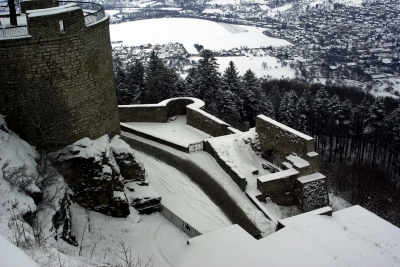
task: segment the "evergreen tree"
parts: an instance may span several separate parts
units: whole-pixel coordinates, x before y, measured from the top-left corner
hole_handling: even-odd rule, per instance
[[[400,154],[400,103],[398,108],[391,112],[385,119],[385,123],[387,127],[386,143],[388,144],[389,150],[389,154],[387,162],[387,171],[391,168],[393,169],[393,176],[400,174],[400,162],[399,158]]]
[[[175,89],[173,95],[173,97],[184,97],[188,96],[188,91],[187,93],[188,86],[187,81],[181,78],[176,82],[175,87]]]
[[[282,98],[280,104],[278,116],[280,122],[290,127],[294,127],[295,123],[296,109],[296,99],[297,95],[296,94],[293,90],[290,91],[285,93]]]
[[[239,94],[239,98],[243,100],[243,108],[244,112],[245,120],[249,122],[250,127],[255,127],[255,120],[257,115],[262,114],[274,118],[274,109],[270,100],[263,94],[261,89],[261,85],[256,76],[254,72],[249,69],[245,73],[242,78],[242,84],[241,89]]]
[[[113,63],[114,63],[114,73],[116,93],[118,101],[118,104],[129,104],[129,90],[128,86],[127,75],[123,68],[121,60],[117,59],[115,59]]]
[[[329,96],[327,92],[324,87],[321,87],[317,92],[315,96],[313,108],[313,111],[315,115],[315,121],[314,123],[315,127],[315,131],[318,138],[317,144],[317,148],[319,148],[321,144],[324,149],[326,145],[326,139],[327,129],[328,119],[327,121],[328,116]]]
[[[295,122],[295,129],[307,134],[310,134],[308,126],[309,124],[309,119],[308,115],[310,110],[310,105],[309,107],[305,97],[301,96],[298,100],[296,105],[296,109],[297,115]]]
[[[217,116],[232,126],[236,128],[240,128],[242,127],[241,118],[239,111],[236,105],[236,95],[228,89],[226,90],[219,90],[218,93],[217,111],[218,110]]]
[[[372,159],[372,163],[375,163],[377,159],[377,151],[378,147],[381,143],[381,138],[383,138],[382,133],[383,129],[385,126],[384,122],[385,114],[383,100],[382,98],[377,98],[369,108],[369,116],[367,120],[367,128],[371,135],[369,139],[372,144],[373,144]]]
[[[200,58],[196,73],[195,87],[194,89],[195,97],[202,99],[205,103],[205,110],[213,114],[217,113],[216,106],[216,98],[221,85],[221,79],[220,74],[218,71],[218,64],[216,60],[212,51],[205,49],[200,52],[201,60]]]
[[[141,95],[145,89],[145,68],[140,60],[136,59],[135,58],[134,64],[129,68],[127,76],[128,86],[130,90],[129,91],[130,104],[135,104],[139,103],[139,102]]]
[[[187,75],[185,80],[187,87],[187,95],[193,97],[197,96],[196,95],[196,85],[197,73],[197,69],[195,68],[190,68],[188,71],[188,75]]]
[[[175,84],[179,78],[175,71],[171,69],[166,68],[162,62],[158,57],[158,54],[153,50],[150,55],[149,60],[147,67],[145,79],[145,91],[141,95],[140,103],[157,103],[163,100],[171,97],[175,89]]]
[[[225,69],[225,70],[222,77],[223,80],[226,84],[231,92],[238,96],[240,96],[241,87],[239,73],[235,65],[231,60],[229,63],[229,65],[227,69]]]

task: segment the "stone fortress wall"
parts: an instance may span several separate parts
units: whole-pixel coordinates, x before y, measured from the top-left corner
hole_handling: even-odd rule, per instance
[[[103,18],[93,23],[85,23],[84,11],[76,4],[37,10],[26,10],[28,35],[4,39],[0,39],[0,83],[1,87],[0,102],[0,113],[7,116],[6,120],[10,129],[17,133],[30,143],[34,143],[40,133],[37,123],[46,120],[48,125],[53,125],[56,137],[51,145],[54,151],[85,137],[95,139],[105,134],[112,136],[120,133],[117,102],[115,90],[109,29],[109,19],[106,14]],[[35,8],[28,5],[24,9]]]
[[[308,211],[323,207],[328,205],[328,201],[327,186],[325,176],[319,173],[318,155],[314,150],[314,140],[313,138],[275,121],[263,115],[258,115],[256,121],[256,132],[258,133],[262,152],[264,157],[278,166],[282,171],[275,173],[262,176],[257,179],[257,188],[261,193],[257,198],[262,201],[269,196],[276,204],[285,206],[296,205],[303,211]]]
[[[263,115],[258,115],[256,122],[256,130],[258,134],[262,152],[264,157],[276,166],[278,172],[262,176],[257,179],[257,188],[259,192],[256,196],[259,201],[263,202],[267,196],[279,205],[286,206],[296,205],[303,211],[310,211],[328,205],[327,190],[325,176],[319,173],[318,154],[314,152],[314,139]],[[187,114],[187,124],[209,134],[214,137],[229,135],[237,131],[224,122],[202,110],[204,102],[195,98],[176,98],[165,100],[157,104],[135,105],[119,105],[120,122],[151,122],[166,123],[171,116]],[[247,182],[245,177],[238,174],[221,159],[208,142],[203,140],[203,149],[215,158],[217,162],[239,187],[242,191],[246,191]],[[188,153],[188,149],[161,139],[138,132],[134,132],[122,123],[123,130],[172,147]]]
[[[166,123],[170,117],[177,115],[186,115],[187,120],[187,124],[208,134],[215,137],[230,134],[230,125],[202,110],[204,106],[204,102],[196,98],[184,97],[180,98],[167,99],[157,104],[129,105],[118,105],[120,120],[122,122],[147,122]]]

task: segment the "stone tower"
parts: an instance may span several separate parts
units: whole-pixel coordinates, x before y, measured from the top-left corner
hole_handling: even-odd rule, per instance
[[[33,145],[45,142],[44,146],[51,150],[59,149],[84,137],[95,139],[105,134],[112,136],[120,133],[117,101],[115,90],[109,30],[109,19],[102,6],[94,3],[66,2],[41,1],[25,1],[21,3],[21,8],[26,18],[26,24],[20,23],[18,27],[5,27],[0,35],[0,113],[7,116],[6,120],[9,128]]]

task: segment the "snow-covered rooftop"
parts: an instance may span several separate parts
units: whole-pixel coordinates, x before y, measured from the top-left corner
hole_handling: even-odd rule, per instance
[[[330,212],[332,211],[332,208],[327,206],[308,212],[304,213],[291,217],[281,220],[278,222],[284,226],[294,226],[294,227],[299,223],[300,223],[306,219],[315,216]]]
[[[398,254],[400,256],[400,229],[359,206],[355,206],[333,213],[333,216],[314,216],[298,220],[295,226],[289,225],[279,231],[260,240],[253,239],[239,226],[235,225],[188,240],[190,244],[181,246],[181,257],[170,263],[179,266],[262,266],[383,266],[399,266]]]
[[[262,176],[261,176],[257,179],[261,182],[266,182],[278,179],[285,178],[290,176],[295,175],[299,173],[296,169],[292,168],[293,169],[289,169],[282,171],[273,173]]]
[[[306,183],[317,180],[322,179],[326,178],[325,177],[324,175],[318,172],[310,175],[304,176],[303,176],[297,179],[298,181],[302,183]]]
[[[292,164],[298,168],[303,168],[308,166],[311,164],[305,160],[296,155],[292,154],[286,157]]]

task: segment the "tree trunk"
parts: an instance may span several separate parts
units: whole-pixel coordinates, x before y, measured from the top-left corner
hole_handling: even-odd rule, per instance
[[[14,26],[17,26],[17,20],[16,9],[14,0],[8,0],[8,3],[10,15],[10,24]]]

